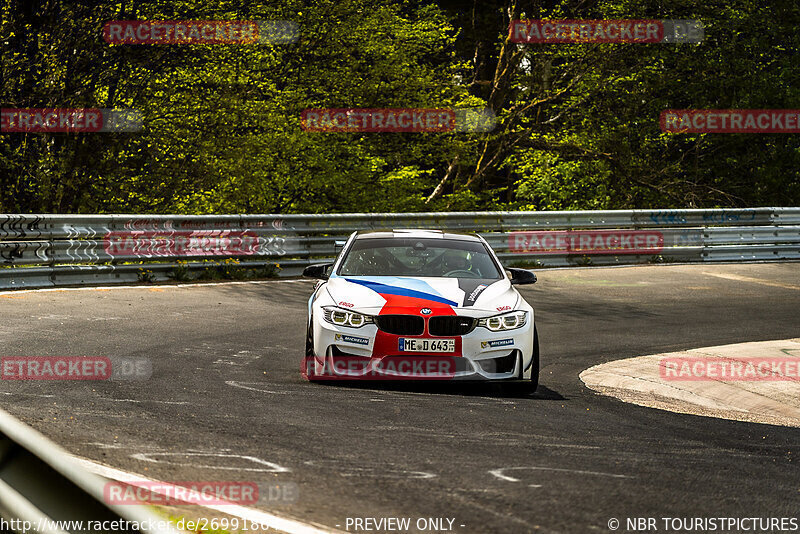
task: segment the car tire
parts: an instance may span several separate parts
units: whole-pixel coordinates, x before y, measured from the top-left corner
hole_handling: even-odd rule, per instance
[[[540,366],[539,349],[538,331],[535,325],[534,327],[533,356],[531,366],[531,374],[529,391],[533,393],[537,390],[539,382],[539,370]]]
[[[310,319],[307,331],[305,347],[305,352],[302,365],[301,373],[304,378],[310,381],[317,381],[318,379],[316,373],[313,334],[313,319]]]
[[[533,352],[531,366],[531,374],[530,379],[519,379],[506,385],[505,390],[509,393],[516,395],[525,395],[535,393],[538,387],[539,379],[539,352],[538,331],[534,325]]]

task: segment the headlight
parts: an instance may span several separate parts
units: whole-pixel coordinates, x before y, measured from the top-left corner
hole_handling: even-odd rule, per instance
[[[354,328],[358,328],[366,324],[370,324],[374,322],[372,316],[357,313],[345,310],[335,307],[323,307],[325,321],[338,326],[345,326]]]
[[[523,327],[527,322],[527,311],[516,311],[491,317],[480,319],[478,322],[478,326],[484,327],[492,331],[498,331],[511,330]]]

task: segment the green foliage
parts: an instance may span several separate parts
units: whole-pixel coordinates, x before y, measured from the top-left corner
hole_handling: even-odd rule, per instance
[[[278,264],[268,264],[263,267],[259,269],[252,270],[252,276],[255,278],[277,278],[281,269]]]
[[[186,282],[192,279],[189,268],[187,262],[181,261],[177,261],[178,265],[172,271],[168,276],[173,279],[177,282]]]
[[[515,268],[540,268],[546,266],[543,262],[539,260],[516,260],[508,263],[506,267]]]
[[[261,267],[255,268],[240,264],[238,260],[228,258],[219,263],[214,263],[203,268],[195,279],[204,281],[233,280],[264,279],[272,278],[276,278],[281,270],[279,264],[267,264]]]
[[[205,268],[198,277],[198,280],[242,280],[247,278],[247,270],[239,266],[239,260],[228,258],[217,264],[211,265]]]
[[[152,270],[141,268],[137,271],[137,278],[139,282],[144,283],[153,283],[155,280],[155,276]]]
[[[89,213],[299,213],[519,209],[584,209],[796,205],[800,199],[800,136],[787,134],[664,134],[659,130],[658,116],[664,108],[799,108],[800,6],[786,1],[767,8],[749,0],[697,2],[678,0],[663,6],[646,0],[601,0],[589,3],[486,0],[465,5],[454,0],[294,0],[235,4],[156,0],[148,3],[11,0],[2,4],[0,107],[65,107],[134,108],[142,112],[145,128],[140,133],[3,134],[0,149],[0,212]],[[653,18],[700,19],[706,27],[702,44],[610,44],[518,45],[505,41],[510,19],[523,18]],[[300,128],[303,109],[349,107],[479,107],[490,106],[500,121],[492,133],[311,133]],[[134,19],[181,19],[292,20],[300,24],[301,38],[294,44],[222,45],[108,45],[100,35],[105,21]]]

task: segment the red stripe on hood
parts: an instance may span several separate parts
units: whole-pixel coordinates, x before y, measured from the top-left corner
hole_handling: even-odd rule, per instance
[[[437,315],[441,316],[446,315],[452,316],[456,315],[455,310],[449,305],[425,299],[413,297],[381,294],[386,301],[378,315],[396,314],[413,315],[427,317]],[[427,308],[431,310],[431,314],[427,315],[420,314],[421,308]]]

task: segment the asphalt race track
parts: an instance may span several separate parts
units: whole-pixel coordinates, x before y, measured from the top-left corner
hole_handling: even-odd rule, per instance
[[[306,303],[314,282],[287,281],[176,287],[172,286],[10,293],[0,295],[2,356],[117,356],[150,358],[154,367],[151,379],[137,382],[75,382],[3,381],[0,385],[1,406],[78,456],[165,481],[228,480],[295,482],[300,486],[298,502],[267,508],[280,514],[345,530],[347,517],[453,518],[453,532],[609,532],[608,521],[635,517],[796,517],[800,508],[800,430],[670,413],[628,404],[593,393],[582,385],[577,375],[592,365],[620,358],[729,343],[800,337],[800,263],[775,264],[675,265],[538,271],[539,282],[520,291],[535,308],[542,353],[541,387],[533,397],[511,397],[496,387],[432,384],[313,385],[302,381],[299,371],[304,342]]]

